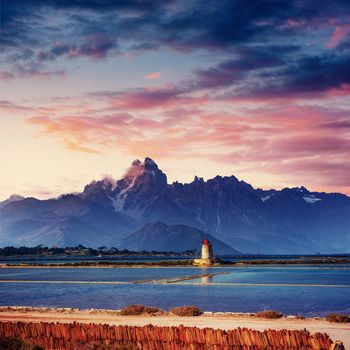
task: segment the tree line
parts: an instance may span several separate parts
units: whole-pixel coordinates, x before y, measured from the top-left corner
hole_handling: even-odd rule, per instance
[[[113,255],[164,255],[191,256],[196,253],[196,249],[179,252],[169,251],[149,251],[145,250],[139,251],[131,251],[127,249],[119,249],[115,247],[109,247],[103,246],[96,248],[87,247],[80,245],[73,247],[48,247],[43,245],[39,245],[34,247],[28,247],[24,246],[20,247],[8,246],[0,249],[0,256],[4,257],[19,256],[33,255],[38,256],[52,256],[57,255],[80,256],[89,256],[102,255],[106,256]]]

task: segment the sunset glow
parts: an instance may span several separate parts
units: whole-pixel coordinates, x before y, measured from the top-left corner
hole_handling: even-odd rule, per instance
[[[169,176],[168,181],[191,182],[196,175],[208,178],[218,175],[234,175],[256,187],[273,188],[303,186],[315,191],[350,193],[350,5],[348,1],[319,2],[252,1],[240,7],[240,2],[134,1],[61,1],[15,1],[5,0],[2,5],[1,38],[1,156],[2,172],[0,197],[4,199],[14,193],[42,198],[52,197],[64,193],[81,191],[85,184],[106,174],[118,178],[135,158],[152,157]]]

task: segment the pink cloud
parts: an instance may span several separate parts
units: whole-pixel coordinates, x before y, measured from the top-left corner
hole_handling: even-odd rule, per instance
[[[142,88],[127,92],[114,96],[111,100],[111,105],[115,108],[129,110],[137,110],[159,108],[173,108],[174,106],[187,105],[185,106],[192,105],[204,104],[208,101],[208,97],[204,94],[194,95],[191,96],[184,91],[175,86],[161,86],[163,87],[151,88]]]
[[[71,151],[88,153],[101,152],[115,148],[133,157],[151,156],[157,158],[199,159],[232,165],[240,174],[256,172],[268,174],[286,179],[285,184],[303,185],[320,189],[324,186],[333,190],[348,188],[350,194],[350,185],[345,160],[350,152],[349,120],[347,111],[333,106],[332,99],[344,97],[330,95],[323,98],[323,105],[329,99],[329,107],[314,105],[300,99],[280,99],[263,101],[247,100],[243,104],[222,100],[213,100],[206,96],[191,96],[174,87],[164,87],[155,89],[141,89],[117,95],[109,93],[100,93],[101,98],[91,99],[91,96],[54,102],[55,106],[51,105],[51,112],[42,109],[32,110],[33,116],[27,121],[40,129],[42,136],[55,138]]]
[[[347,36],[350,31],[350,26],[349,24],[347,25],[337,26],[329,39],[326,44],[326,47],[331,48],[337,47],[339,43]]]
[[[0,72],[0,79],[3,80],[11,80],[15,78],[15,75],[13,73],[5,71],[1,71],[3,72]]]
[[[294,28],[303,26],[305,25],[305,21],[301,20],[292,19],[288,19],[285,24],[286,27]]]
[[[155,80],[160,79],[162,75],[161,74],[160,72],[153,72],[151,73],[150,73],[146,75],[145,76],[146,79],[151,80]]]

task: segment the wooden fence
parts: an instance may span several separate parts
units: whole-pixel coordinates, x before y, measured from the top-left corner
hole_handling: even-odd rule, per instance
[[[202,350],[322,350],[337,349],[327,334],[316,333],[312,336],[307,330],[270,330],[260,331],[243,328],[239,328],[227,331],[218,329],[177,326],[179,327],[162,327],[149,325],[141,327],[133,326],[114,326],[98,324],[70,323],[50,323],[0,322],[0,336],[18,338],[23,340],[30,344],[41,346],[45,349],[73,350],[107,350],[111,349],[116,350]]]

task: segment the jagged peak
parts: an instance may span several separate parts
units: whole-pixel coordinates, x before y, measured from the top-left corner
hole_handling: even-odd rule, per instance
[[[93,190],[98,188],[99,189],[107,190],[112,190],[114,189],[116,185],[116,181],[112,176],[108,175],[104,175],[100,180],[94,180],[84,187],[83,193],[85,193],[88,191]]]
[[[234,175],[228,176],[222,176],[218,175],[213,178],[208,180],[207,182],[230,182],[239,183],[239,181]]]
[[[137,178],[143,178],[144,176],[148,177],[150,176],[157,181],[160,179],[162,183],[167,184],[167,179],[165,174],[159,169],[157,164],[150,158],[146,157],[142,163],[139,159],[134,160],[121,179],[117,181],[116,186],[117,187],[121,186],[124,189],[128,187],[130,190],[135,184],[139,183]]]
[[[153,165],[157,166],[156,162],[152,159],[149,157],[145,157],[143,163],[140,159],[136,159],[132,162],[131,166],[139,166],[144,165],[142,166],[149,165]]]
[[[282,191],[296,191],[302,193],[309,193],[309,190],[303,186],[299,187],[295,187],[291,188],[287,187],[282,189]]]
[[[250,186],[249,184],[244,182],[245,181],[239,181],[234,175],[228,176],[224,176],[218,175],[213,178],[206,180],[202,177],[195,175],[194,179],[192,182],[188,182],[184,183],[177,181],[178,180],[172,182],[171,186],[189,186],[192,184],[206,184],[217,183],[221,183],[229,185],[231,184],[233,185],[240,184],[245,187]]]
[[[147,156],[144,160],[143,164],[145,168],[159,169],[158,168],[158,166],[154,160],[148,157]]]
[[[68,201],[72,200],[79,201],[82,199],[80,197],[72,193],[65,193],[67,194],[63,194],[57,199],[61,200]]]
[[[146,157],[142,163],[139,159],[134,160],[131,165],[131,167],[138,167],[136,168],[144,167],[142,168],[147,169],[151,168],[154,169],[158,169],[158,166],[154,160],[148,157]]]
[[[149,157],[145,157],[144,162],[144,163],[148,163],[155,164],[154,160]]]
[[[198,177],[197,174],[194,178],[194,181],[192,182],[197,182],[204,183],[204,181],[203,177]]]

